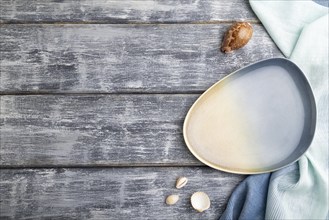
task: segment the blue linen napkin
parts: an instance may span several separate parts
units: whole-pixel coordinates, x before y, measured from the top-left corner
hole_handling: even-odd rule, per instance
[[[260,175],[249,176],[242,182],[239,185],[234,191],[231,196],[226,209],[222,215],[220,219],[223,220],[230,220],[234,219],[247,220],[263,220],[265,215],[266,203],[269,182],[271,174],[258,174]]]
[[[235,189],[220,220],[237,219],[324,219],[328,218],[328,139],[328,58],[328,8],[321,6],[310,0],[297,1],[291,0],[250,0],[250,5],[272,38],[284,55],[296,63],[303,71],[310,82],[315,96],[317,107],[317,123],[315,137],[308,151],[303,155],[299,161],[285,168],[270,174],[254,175],[247,178]]]

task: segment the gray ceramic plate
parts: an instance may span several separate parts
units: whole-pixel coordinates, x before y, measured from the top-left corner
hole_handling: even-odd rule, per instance
[[[312,90],[305,76],[296,64],[286,59],[280,58],[273,58],[254,63],[229,75],[212,86],[193,104],[186,117],[183,131],[186,144],[195,157],[207,165],[216,169],[234,173],[251,174],[270,172],[281,168],[296,161],[303,155],[310,145],[314,136],[316,120],[316,107]]]

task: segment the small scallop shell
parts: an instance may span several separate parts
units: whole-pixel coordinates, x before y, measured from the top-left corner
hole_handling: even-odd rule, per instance
[[[210,200],[207,194],[203,192],[195,192],[191,197],[191,203],[194,209],[198,211],[198,212],[202,212],[206,210],[210,207]]]
[[[177,195],[171,195],[167,197],[166,200],[166,204],[169,205],[173,205],[179,200],[179,196]]]
[[[226,33],[223,40],[221,47],[221,51],[227,53],[231,52],[244,46],[248,43],[251,38],[253,33],[253,29],[250,23],[246,22],[235,22],[229,29]]]
[[[181,177],[177,179],[176,184],[176,188],[179,189],[183,187],[187,184],[188,180],[186,177]]]

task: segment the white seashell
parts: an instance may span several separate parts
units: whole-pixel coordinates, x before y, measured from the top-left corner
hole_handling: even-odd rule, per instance
[[[186,177],[181,177],[177,179],[176,184],[176,188],[179,189],[183,187],[187,184],[188,180]]]
[[[191,203],[194,209],[198,211],[198,212],[202,212],[208,209],[209,209],[210,205],[210,200],[207,194],[203,192],[195,192],[191,197]]]
[[[179,196],[177,195],[171,195],[167,197],[166,200],[166,204],[169,205],[173,205],[179,200]]]

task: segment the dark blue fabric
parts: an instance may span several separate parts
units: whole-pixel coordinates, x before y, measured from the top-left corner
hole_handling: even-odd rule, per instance
[[[266,174],[253,175],[248,177],[236,187],[230,198],[228,203],[226,209],[220,218],[220,220],[264,220],[265,216],[266,205],[269,182],[271,176],[271,173]]]
[[[312,0],[315,2],[323,6],[329,7],[329,1],[327,0]]]

